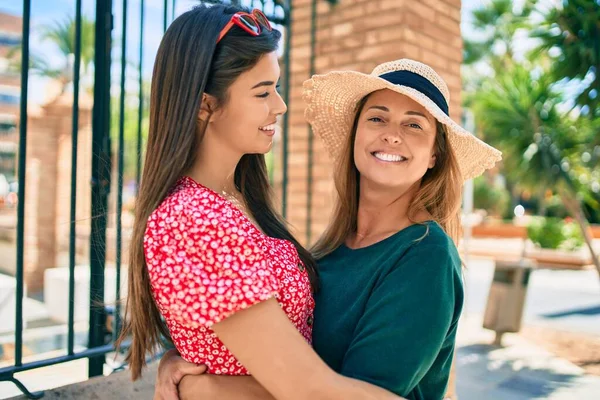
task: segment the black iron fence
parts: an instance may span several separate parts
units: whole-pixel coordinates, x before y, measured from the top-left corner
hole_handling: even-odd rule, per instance
[[[27,249],[25,244],[26,186],[27,175],[28,93],[30,70],[31,0],[24,0],[21,51],[21,84],[18,157],[18,197],[16,233],[16,316],[14,336],[14,364],[0,369],[0,381],[11,381],[30,398],[40,398],[44,393],[32,393],[15,377],[16,373],[79,359],[89,358],[89,377],[102,375],[107,353],[115,351],[114,342],[119,333],[121,312],[119,302],[112,312],[111,327],[107,328],[107,308],[97,306],[105,301],[105,269],[107,257],[107,228],[110,218],[115,218],[114,224],[116,232],[115,256],[116,274],[116,298],[121,299],[121,270],[123,239],[122,213],[123,205],[123,173],[125,161],[126,94],[133,84],[127,76],[127,44],[131,44],[127,29],[128,21],[139,17],[140,24],[137,72],[138,108],[135,147],[135,177],[139,183],[141,169],[144,131],[145,88],[143,77],[144,35],[146,13],[144,0],[96,0],[95,5],[95,31],[93,92],[91,172],[89,179],[91,190],[91,205],[89,245],[90,281],[89,333],[86,350],[75,352],[75,306],[76,218],[78,189],[78,136],[80,129],[80,71],[82,64],[82,0],[76,0],[74,24],[73,99],[71,133],[71,174],[70,179],[68,313],[66,355],[27,362],[23,358],[24,306],[24,259]],[[291,7],[289,0],[225,0],[221,1],[205,1],[205,3],[230,3],[262,9],[272,21],[284,30],[285,41],[282,61],[284,101],[289,99],[289,51],[291,43],[290,21]],[[111,129],[111,72],[111,67],[118,63],[120,67],[118,129]],[[282,174],[282,212],[286,214],[288,131],[288,119],[284,117],[284,126],[280,149]],[[176,15],[176,1],[163,0],[163,30]],[[113,43],[114,31],[113,8],[120,3],[122,20],[118,43]],[[116,205],[114,215],[107,212],[110,191],[116,191]],[[113,47],[120,47],[120,60],[111,60]],[[113,157],[116,157],[116,173],[112,172]]]

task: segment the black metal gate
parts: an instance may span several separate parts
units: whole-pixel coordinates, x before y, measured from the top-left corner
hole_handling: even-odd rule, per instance
[[[25,252],[24,233],[25,201],[18,201],[16,236],[16,316],[14,338],[15,353],[13,366],[0,368],[0,381],[13,381],[29,398],[40,398],[44,393],[32,393],[14,377],[15,373],[84,358],[89,358],[89,377],[102,375],[106,354],[115,351],[114,344],[120,328],[120,305],[116,303],[112,316],[112,329],[106,330],[107,308],[96,306],[104,303],[105,271],[107,240],[107,227],[110,218],[115,218],[116,237],[115,252],[116,276],[116,298],[120,300],[122,244],[123,173],[125,160],[125,145],[124,134],[127,121],[125,117],[126,87],[132,87],[127,78],[127,44],[132,42],[127,37],[127,20],[140,18],[138,78],[138,98],[135,177],[139,183],[143,146],[146,94],[143,79],[144,33],[146,5],[143,0],[96,0],[95,5],[94,88],[93,93],[91,175],[89,179],[91,187],[91,232],[89,237],[90,283],[89,332],[87,350],[75,351],[74,315],[76,223],[77,173],[82,25],[82,1],[76,0],[74,24],[73,105],[71,133],[72,143],[70,202],[69,269],[69,300],[66,355],[30,362],[23,361],[24,256]],[[21,84],[18,165],[18,177],[19,199],[25,199],[28,125],[28,96],[31,20],[31,0],[24,0],[21,51]],[[285,30],[284,54],[282,59],[284,100],[289,100],[289,51],[291,43],[290,20],[291,0],[248,0],[216,1],[210,0],[205,3],[230,3],[263,10],[270,20]],[[117,129],[111,129],[111,68],[116,63],[110,58],[113,47],[113,7],[121,5],[120,59],[120,90]],[[282,213],[286,215],[288,126],[288,120],[286,115],[281,144],[282,163]],[[163,31],[175,16],[176,0],[163,0]],[[116,216],[106,213],[110,191],[116,190]],[[112,170],[112,157],[116,157],[116,175]],[[110,180],[115,176],[116,182]]]

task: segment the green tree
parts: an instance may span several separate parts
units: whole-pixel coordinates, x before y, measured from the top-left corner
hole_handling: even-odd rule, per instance
[[[40,28],[41,38],[56,45],[60,52],[62,59],[62,65],[58,68],[52,67],[39,56],[35,54],[30,55],[29,67],[32,73],[58,80],[61,84],[63,92],[73,79],[73,63],[75,51],[75,19],[72,17],[68,17],[63,20]],[[85,75],[93,63],[94,57],[94,45],[95,25],[94,21],[82,16],[81,23],[81,73]],[[10,65],[11,70],[21,71],[21,46],[14,46],[8,54],[8,59],[11,60]]]
[[[124,180],[136,179],[138,154],[137,147],[139,121],[138,120],[139,116],[138,93],[126,93],[125,103],[124,124],[124,161],[123,176]],[[111,141],[113,149],[113,161],[115,166],[117,165],[118,149],[119,122],[120,114],[120,98],[114,95],[111,99]],[[143,99],[142,122],[142,140],[141,144],[142,154],[142,163],[149,127],[149,120],[150,82],[143,82]]]
[[[588,195],[589,190],[577,179],[577,170],[583,168],[577,157],[588,147],[590,131],[578,121],[560,112],[558,105],[562,102],[562,98],[553,86],[554,82],[551,75],[540,69],[532,69],[530,65],[515,64],[508,68],[495,71],[495,78],[487,80],[471,99],[478,126],[484,131],[489,142],[504,152],[504,173],[530,190],[538,192],[551,189],[558,193],[566,207],[578,223],[597,269],[600,275],[600,262],[593,248],[589,227],[581,201],[581,194]]]
[[[529,28],[529,20],[533,7],[528,1],[522,8],[517,10],[512,0],[493,0],[472,12],[473,26],[480,40],[464,39],[464,64],[472,64],[483,59],[487,61],[495,68],[503,67],[514,60],[516,37],[519,31]]]
[[[552,73],[557,81],[564,79],[581,81],[582,90],[575,100],[575,105],[589,108],[589,115],[593,117],[600,117],[600,53],[600,0],[564,0],[561,7],[552,7],[546,10],[540,10],[544,20],[532,31],[531,36],[540,40],[540,44],[535,54],[552,54]],[[530,0],[530,3],[542,8],[542,2]]]

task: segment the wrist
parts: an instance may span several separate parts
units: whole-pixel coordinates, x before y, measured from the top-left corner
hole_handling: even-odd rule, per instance
[[[179,352],[174,348],[172,348],[163,353],[161,360],[165,359],[169,359],[174,357],[175,356],[180,356]]]
[[[215,392],[216,384],[214,379],[212,379],[213,375],[207,374],[197,376],[187,375],[183,377],[178,386],[180,400],[191,400],[201,398],[211,399]]]

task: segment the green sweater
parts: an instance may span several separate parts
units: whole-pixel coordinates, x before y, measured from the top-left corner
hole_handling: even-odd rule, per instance
[[[463,288],[460,257],[452,241],[436,222],[428,222],[423,225],[413,225],[384,240],[367,247],[353,250],[343,245],[319,261],[321,288],[315,297],[316,302],[313,331],[313,344],[316,351],[331,368],[343,375],[375,384],[408,399],[442,399],[446,391],[454,350],[457,326],[463,303]],[[419,241],[428,228],[430,232]]]

